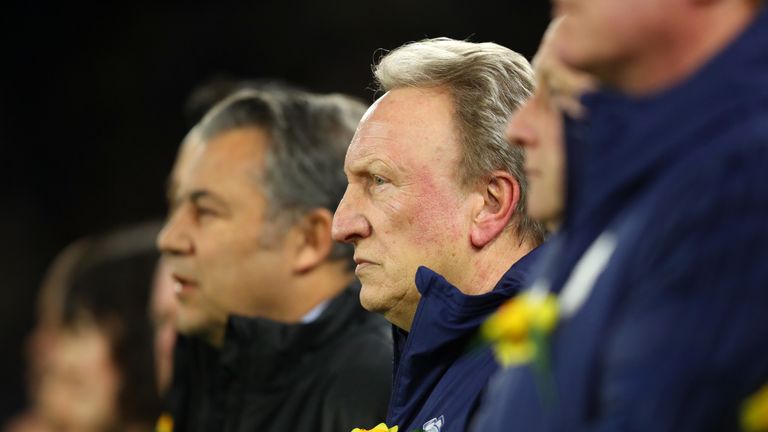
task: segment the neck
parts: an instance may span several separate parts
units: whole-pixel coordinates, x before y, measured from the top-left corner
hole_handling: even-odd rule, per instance
[[[648,95],[672,87],[689,77],[720,52],[748,26],[757,13],[760,1],[725,1],[710,3],[694,11],[684,11],[688,19],[685,24],[674,28],[670,34],[659,43],[648,46],[646,51],[640,53],[622,64],[613,67],[609,66],[597,72],[608,84],[634,96]]]
[[[453,275],[441,274],[446,280],[466,295],[481,295],[492,291],[510,267],[536,247],[520,240],[510,229],[509,230],[480,250],[475,250],[467,265],[458,265],[457,269],[464,272],[457,271]],[[420,300],[418,289],[414,288],[405,297],[400,299],[398,306],[392,308],[385,314],[385,318],[394,325],[409,332]]]
[[[198,335],[198,337],[205,341],[206,343],[215,348],[219,349],[223,346],[225,337],[226,329],[226,321],[207,329],[204,333]]]
[[[399,304],[388,311],[384,313],[384,318],[397,327],[409,333],[416,313],[421,296],[417,288],[415,286],[409,290],[403,298],[399,299]]]
[[[459,290],[468,295],[480,295],[492,291],[510,267],[536,247],[526,242],[521,242],[520,238],[513,234],[513,230],[507,230],[504,234],[481,250],[476,252],[472,260],[472,271],[468,273],[465,280],[456,285]]]
[[[346,261],[325,262],[305,274],[296,275],[286,288],[286,295],[282,296],[282,301],[263,313],[263,317],[284,323],[296,323],[301,321],[304,316],[321,303],[335,297],[345,289],[352,281],[354,276],[348,269]]]
[[[271,303],[258,312],[254,311],[251,316],[262,318],[284,323],[297,323],[315,307],[325,301],[333,298],[343,291],[353,280],[353,275],[347,268],[347,262],[326,262],[306,274],[298,275],[285,287],[285,293],[279,302]],[[226,320],[217,325],[210,327],[203,333],[197,336],[215,348],[221,348],[224,344],[226,329]]]

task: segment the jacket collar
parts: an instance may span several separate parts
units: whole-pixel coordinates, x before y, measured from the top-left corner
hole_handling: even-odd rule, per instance
[[[422,297],[419,307],[428,302],[430,314],[418,313],[414,319],[414,328],[418,319],[421,324],[428,322],[445,323],[451,331],[446,335],[450,338],[468,331],[472,332],[483,322],[485,317],[496,309],[500,304],[520,291],[528,280],[528,275],[539,253],[538,247],[527,254],[511,266],[490,292],[479,295],[466,295],[439,274],[424,266],[419,267],[416,274],[416,286]]]
[[[470,352],[479,327],[485,319],[505,301],[523,289],[527,283],[527,277],[537,258],[539,248],[530,252],[511,267],[492,290],[485,294],[474,296],[464,294],[442,276],[423,266],[416,271],[416,286],[422,296],[409,334],[393,325],[394,345],[394,384],[387,419],[398,422],[404,427],[414,421],[420,410],[425,407],[432,394],[457,360]],[[455,373],[468,373],[465,369]]]
[[[277,382],[290,382],[291,368],[298,359],[303,359],[305,353],[318,350],[335,338],[359,307],[359,283],[355,282],[334,298],[329,301],[320,315],[310,323],[285,324],[262,318],[252,318],[232,315],[228,321],[224,344],[220,351],[219,360],[220,366],[238,376],[249,375],[249,380],[271,380]]]
[[[447,355],[440,360],[449,363],[465,352],[483,321],[505,301],[526,287],[528,277],[540,251],[538,247],[516,262],[504,275],[491,292],[479,295],[466,295],[442,276],[424,266],[419,267],[416,274],[416,286],[422,296],[416,312],[410,333],[393,326],[395,343],[395,371],[397,375],[401,357],[410,356],[412,365],[402,372],[406,374],[418,373],[420,359],[423,359],[425,368],[431,368],[440,351]]]

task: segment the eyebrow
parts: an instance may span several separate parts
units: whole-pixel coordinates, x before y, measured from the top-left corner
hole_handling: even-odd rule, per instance
[[[380,170],[391,171],[396,170],[399,168],[390,163],[388,163],[382,159],[377,157],[366,157],[358,160],[353,164],[344,167],[344,171],[347,176],[365,176],[373,170]]]
[[[220,197],[214,193],[208,190],[204,189],[197,189],[189,193],[189,200],[193,203],[197,205],[201,200],[206,199],[213,201],[217,205],[221,206],[228,209],[228,206],[224,200]]]

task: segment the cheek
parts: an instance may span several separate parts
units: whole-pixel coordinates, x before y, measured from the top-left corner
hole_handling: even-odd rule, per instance
[[[650,0],[632,1],[630,6],[622,2],[614,1],[612,5],[597,13],[593,16],[588,25],[597,30],[591,36],[592,43],[601,50],[601,54],[611,60],[622,61],[624,57],[630,56],[641,47],[658,36],[654,23],[659,20],[659,12]],[[668,8],[662,5],[660,10],[662,11]],[[588,33],[590,27],[584,29]]]
[[[556,50],[565,62],[578,68],[584,68],[588,70],[596,63],[604,61],[609,61],[610,57],[615,55],[622,42],[623,36],[627,33],[625,16],[629,8],[622,2],[611,0],[607,2],[596,2],[586,5],[578,10],[564,22],[555,42]]]
[[[231,229],[219,230],[208,235],[205,242],[199,243],[197,255],[202,277],[211,285],[204,287],[206,292],[229,290],[232,282],[239,278],[238,274],[243,271],[241,262],[252,253],[251,251],[258,246],[258,241],[248,229],[237,229],[233,226]]]
[[[539,152],[543,154],[539,156],[547,162],[547,169],[557,169],[561,167],[557,166],[552,166],[553,161],[562,160],[565,147],[563,133],[563,125],[559,113],[553,113],[547,116],[541,130],[544,138],[541,142]]]
[[[431,176],[424,175],[418,180],[422,186],[418,198],[413,202],[412,215],[410,223],[414,232],[414,241],[419,245],[434,245],[438,243],[455,242],[461,238],[462,232],[460,221],[460,214],[461,204],[459,200],[459,193],[447,184],[441,185],[434,182]]]
[[[106,359],[102,363],[98,374],[100,378],[94,393],[104,396],[100,400],[100,409],[104,415],[110,414],[118,396],[118,390],[120,386],[120,377],[115,365],[111,359]]]
[[[413,180],[408,187],[395,190],[385,199],[381,199],[374,212],[368,216],[373,228],[372,247],[367,251],[381,253],[389,285],[388,293],[395,292],[391,287],[396,286],[400,288],[412,287],[414,273],[418,265],[432,266],[436,260],[436,255],[453,256],[462,241],[465,230],[462,224],[460,202],[461,198],[457,192],[452,192],[452,184],[439,185],[429,176],[424,175]],[[363,249],[368,248],[364,239],[359,246]]]
[[[552,133],[545,146],[541,147],[538,155],[541,166],[540,174],[546,181],[544,187],[548,190],[539,190],[540,193],[550,193],[549,189],[555,187],[561,182],[564,177],[564,148],[560,134]]]

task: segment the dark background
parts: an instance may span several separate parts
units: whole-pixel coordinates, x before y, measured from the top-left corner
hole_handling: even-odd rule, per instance
[[[81,236],[164,214],[164,182],[186,128],[182,109],[191,89],[216,76],[239,78],[278,78],[318,92],[341,91],[372,101],[370,65],[378,48],[392,49],[408,41],[437,36],[497,42],[531,57],[550,17],[548,1],[423,0],[376,2],[341,0],[290,2],[207,2],[179,1],[148,5],[131,2],[104,2],[82,7],[69,2],[5,4],[0,12],[0,241],[0,424],[25,404],[23,385],[23,342],[34,321],[34,298],[45,269],[61,247]]]

